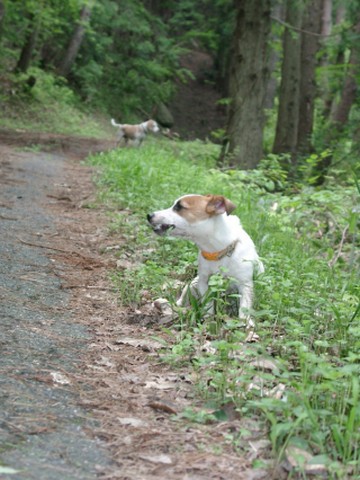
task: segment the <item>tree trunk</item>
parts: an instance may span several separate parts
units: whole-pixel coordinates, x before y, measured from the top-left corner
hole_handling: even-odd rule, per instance
[[[322,10],[321,23],[321,35],[325,37],[330,35],[331,34],[332,26],[332,0],[323,0]]]
[[[73,33],[66,51],[62,60],[58,66],[56,71],[58,75],[66,77],[70,72],[79,50],[85,34],[86,28],[90,18],[91,13],[91,9],[88,5],[84,5],[82,8],[79,21]]]
[[[356,37],[352,47],[347,69],[347,73],[345,77],[344,84],[340,100],[334,109],[331,115],[327,138],[325,140],[329,146],[336,141],[341,134],[348,123],[351,107],[355,103],[357,95],[358,85],[357,79],[360,73],[360,45],[358,39],[360,32],[360,20],[354,29]],[[316,173],[318,177],[316,183],[317,185],[321,185],[324,181],[332,162],[332,153],[323,158],[316,167]]]
[[[311,138],[313,130],[314,106],[316,91],[315,71],[317,63],[316,55],[319,49],[320,44],[319,39],[320,39],[322,10],[322,3],[318,0],[309,0],[304,13],[302,28],[302,33],[300,67],[299,113],[297,148],[298,153],[304,155],[309,154],[312,150]]]
[[[279,53],[276,48],[272,48],[269,55],[268,63],[269,79],[267,83],[264,108],[269,110],[273,108],[276,95],[277,91],[278,83],[277,79],[274,73],[276,65],[279,61]],[[272,17],[283,21],[285,14],[284,4],[281,2],[280,4],[277,0],[275,4],[273,4],[272,9]],[[277,41],[278,35],[272,32],[270,40],[272,42]]]
[[[335,105],[335,101],[337,94],[338,88],[335,86],[329,87],[324,96],[324,104],[323,115],[325,119],[330,119],[333,113]],[[336,56],[336,60],[332,62],[334,66],[339,66],[344,64],[345,62],[344,48],[341,45],[341,35],[339,34],[332,38],[332,48],[339,50]],[[345,6],[341,3],[335,11],[335,21],[334,26],[337,26],[343,22],[345,18],[346,12]]]
[[[0,39],[1,39],[3,31],[3,21],[5,14],[5,6],[3,1],[1,0],[0,1]]]
[[[30,65],[32,56],[34,51],[39,31],[39,24],[38,20],[36,20],[34,15],[31,14],[30,21],[25,39],[25,42],[21,51],[19,59],[15,68],[15,72],[26,72]]]
[[[348,121],[351,107],[355,101],[357,93],[357,78],[359,74],[360,50],[358,37],[360,33],[360,23],[359,21],[354,30],[357,38],[352,47],[343,88],[340,101],[335,108],[332,114],[331,122],[342,129]]]
[[[232,164],[244,169],[255,168],[262,157],[263,149],[263,132],[264,118],[263,111],[268,75],[268,39],[270,31],[270,0],[237,0],[235,3],[237,11],[236,25],[234,33],[230,58],[229,81],[229,94],[231,101],[229,106],[226,133],[226,138],[220,158],[221,163],[228,161]]]
[[[302,8],[299,2],[295,2],[288,0],[286,12],[286,22],[290,27],[285,28],[283,40],[283,57],[281,73],[281,81],[279,95],[279,104],[275,138],[273,149],[273,153],[285,153],[290,152],[294,161],[297,144],[298,132],[299,97],[300,75],[300,54],[301,38],[298,32],[302,23]]]

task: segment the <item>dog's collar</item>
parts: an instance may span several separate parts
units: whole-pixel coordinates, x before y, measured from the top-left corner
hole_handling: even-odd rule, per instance
[[[218,261],[225,257],[226,256],[230,257],[233,253],[239,240],[237,239],[234,241],[228,246],[224,249],[216,252],[208,252],[201,250],[201,254],[206,260],[211,261]]]
[[[144,122],[140,124],[140,125],[145,133],[147,132],[147,122]]]

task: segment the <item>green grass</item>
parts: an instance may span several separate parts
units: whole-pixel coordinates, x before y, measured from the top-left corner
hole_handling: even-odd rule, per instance
[[[327,189],[317,190],[312,187],[288,185],[275,157],[270,157],[254,172],[229,171],[221,172],[215,168],[219,148],[211,144],[148,140],[141,149],[121,149],[93,157],[90,162],[100,167],[101,173],[98,180],[101,201],[109,206],[113,231],[127,240],[119,256],[126,255],[133,263],[133,268],[113,273],[113,279],[118,288],[120,302],[140,307],[145,290],[154,298],[164,295],[173,302],[178,292],[178,281],[187,281],[195,274],[197,247],[177,239],[155,237],[146,224],[145,213],[170,206],[174,199],[185,193],[214,193],[226,195],[238,206],[236,211],[245,228],[252,237],[265,264],[266,272],[256,280],[256,305],[253,313],[257,322],[256,333],[260,336],[257,343],[244,343],[246,333],[221,303],[215,317],[201,321],[203,306],[194,302],[191,312],[180,313],[179,321],[171,329],[173,340],[164,351],[163,359],[176,365],[187,362],[198,375],[198,392],[205,404],[221,410],[221,406],[231,401],[242,416],[259,417],[267,424],[274,453],[280,458],[289,445],[299,446],[314,455],[314,460],[326,465],[331,478],[345,478],[347,472],[351,472],[351,478],[360,478],[360,410],[359,393],[360,347],[359,306],[360,302],[359,271],[359,209],[353,207],[359,204],[360,193],[353,178],[342,185],[330,181]],[[221,294],[225,287],[220,278],[214,278],[211,295]],[[263,365],[270,361],[271,368],[259,367],[256,361]],[[210,338],[212,348],[203,349]],[[239,440],[234,433],[233,442]]]
[[[7,83],[9,90],[0,94],[0,127],[11,129],[19,129],[70,135],[76,135],[99,138],[111,138],[114,134],[114,129],[110,124],[110,119],[99,113],[97,116],[83,108],[73,92],[66,84],[65,80],[57,79],[52,75],[36,68],[30,68],[26,74],[19,75],[8,74]],[[30,89],[25,82],[29,75],[33,75],[36,79],[35,85]]]

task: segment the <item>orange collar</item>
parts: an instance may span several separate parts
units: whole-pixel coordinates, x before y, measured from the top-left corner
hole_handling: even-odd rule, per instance
[[[225,257],[226,256],[230,257],[233,253],[239,240],[234,240],[229,246],[222,250],[215,252],[209,252],[201,251],[201,254],[206,260],[211,261],[218,261]]]

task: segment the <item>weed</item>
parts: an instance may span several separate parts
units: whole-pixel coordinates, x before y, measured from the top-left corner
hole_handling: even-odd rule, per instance
[[[197,392],[204,400],[220,407],[230,400],[243,417],[258,416],[268,424],[273,451],[281,458],[288,445],[300,444],[326,465],[333,478],[340,478],[348,468],[356,475],[360,475],[360,417],[359,394],[360,328],[357,321],[360,312],[358,210],[359,194],[358,180],[350,180],[344,185],[331,184],[328,189],[318,190],[312,186],[290,185],[281,167],[283,160],[273,156],[264,161],[258,170],[250,172],[216,170],[215,165],[219,147],[198,142],[193,143],[156,141],[149,138],[141,149],[122,149],[94,157],[90,161],[102,168],[98,181],[102,201],[121,212],[113,217],[113,233],[127,237],[126,252],[132,259],[135,268],[113,273],[123,302],[140,304],[142,290],[149,291],[152,296],[167,296],[173,304],[178,292],[177,284],[189,282],[195,275],[197,250],[194,246],[184,241],[157,237],[146,227],[145,213],[169,206],[175,198],[186,193],[220,193],[230,198],[238,207],[238,212],[245,228],[254,239],[267,271],[256,280],[256,299],[254,316],[259,343],[245,343],[246,333],[231,310],[231,303],[237,301],[236,296],[226,295],[229,285],[221,276],[212,277],[205,302],[190,297],[191,309],[179,309],[179,318],[172,328],[173,340],[164,353],[163,359],[176,365],[186,363],[192,367],[198,379]],[[216,421],[207,413],[190,411],[186,413],[188,420],[203,422]],[[208,300],[216,300],[215,315],[208,315]]]

